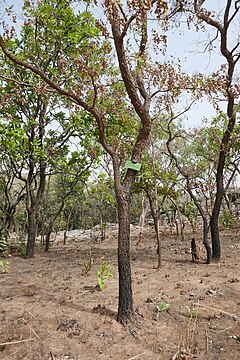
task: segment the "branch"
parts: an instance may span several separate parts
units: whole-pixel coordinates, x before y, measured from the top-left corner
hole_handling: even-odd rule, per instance
[[[207,23],[213,26],[219,30],[219,32],[222,32],[223,28],[221,24],[217,21],[210,17],[207,13],[203,11],[202,7],[202,3],[204,2],[198,0],[194,0],[194,9],[196,14],[199,19],[203,20]]]
[[[19,59],[11,53],[5,44],[2,36],[0,34],[0,46],[2,49],[5,55],[14,63],[28,69],[37,75],[41,78],[50,86],[54,89],[61,95],[63,95],[69,98],[74,102],[82,107],[87,111],[93,113],[93,109],[90,107],[82,100],[72,91],[70,90],[66,90],[61,87],[56,83],[51,80],[41,69],[33,65],[32,65],[25,61]]]
[[[235,3],[235,11],[234,12],[228,21],[228,25],[229,25],[237,14],[239,10],[240,6],[240,0],[237,0]],[[239,6],[236,5],[239,4]]]
[[[123,39],[126,35],[128,29],[132,22],[136,19],[137,15],[137,12],[131,16],[125,24],[123,30],[121,34],[121,40],[123,40]]]
[[[5,44],[2,36],[0,34],[0,46],[7,57],[14,63],[27,69],[28,69],[37,75],[47,83],[51,87],[55,90],[61,95],[65,96],[76,104],[81,106],[85,110],[93,115],[98,125],[99,135],[100,142],[105,150],[113,157],[114,153],[110,146],[108,144],[105,137],[105,131],[104,127],[103,118],[95,108],[91,107],[76,94],[73,91],[63,88],[53,81],[39,68],[33,65],[32,65],[25,61],[19,59],[11,53]]]
[[[4,75],[0,74],[0,78],[7,81],[12,82],[18,85],[27,87],[31,87],[33,86],[32,84],[23,82],[9,77]]]

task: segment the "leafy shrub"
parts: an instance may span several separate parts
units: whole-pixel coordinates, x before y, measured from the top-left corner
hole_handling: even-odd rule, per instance
[[[236,219],[228,210],[224,210],[222,214],[219,219],[220,220],[220,224],[222,224],[225,229],[229,229],[233,228],[236,224]]]
[[[0,253],[4,254],[2,255],[4,256],[8,256],[9,254],[8,237],[9,233],[7,229],[2,229],[0,233]]]
[[[102,290],[106,288],[105,281],[108,277],[112,277],[113,276],[112,269],[113,266],[106,260],[105,260],[100,264],[99,269],[97,272],[98,281],[98,285],[100,288]]]

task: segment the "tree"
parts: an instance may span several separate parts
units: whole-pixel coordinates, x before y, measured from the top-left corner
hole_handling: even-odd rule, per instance
[[[54,112],[54,101],[50,104],[45,95],[35,94],[32,90],[22,89],[22,91],[16,92],[16,84],[8,83],[6,87],[2,87],[1,96],[5,98],[5,107],[0,110],[1,118],[0,127],[1,145],[0,147],[1,151],[7,159],[12,172],[19,183],[23,183],[27,214],[28,214],[28,233],[27,240],[26,257],[32,257],[34,253],[37,224],[37,212],[44,193],[47,174],[47,170],[50,170],[57,158],[65,156],[68,150],[66,143],[73,132],[67,127],[65,127],[60,136],[57,135],[57,130],[47,130],[48,126],[54,121],[58,121],[64,128],[64,112]]]
[[[40,88],[44,91],[54,91],[63,96],[77,108],[80,107],[89,114],[89,124],[94,120],[100,143],[112,159],[115,193],[118,210],[119,231],[118,237],[119,298],[118,320],[123,323],[132,318],[133,312],[130,253],[130,197],[132,188],[141,165],[141,158],[151,132],[153,113],[165,104],[166,98],[173,103],[182,90],[189,87],[189,77],[182,73],[179,65],[175,71],[173,64],[167,63],[161,64],[149,50],[148,43],[152,40],[156,51],[164,51],[166,43],[166,35],[159,25],[167,21],[167,1],[148,1],[144,2],[134,1],[121,3],[114,1],[99,1],[98,6],[103,6],[106,18],[105,24],[100,21],[96,22],[90,13],[88,3],[86,10],[76,15],[71,6],[71,1],[61,0],[43,0],[35,6],[28,1],[25,2],[26,15],[27,19],[24,25],[24,29],[33,48],[20,54],[21,40],[12,52],[9,48],[9,32],[5,38],[0,37],[0,45],[5,55],[17,65],[29,70],[40,78]],[[155,24],[159,27],[157,32]],[[82,6],[86,3],[81,1]]]
[[[221,139],[221,143],[219,149],[216,178],[216,191],[215,200],[210,222],[211,227],[212,247],[213,252],[212,257],[214,261],[219,261],[221,257],[221,250],[219,234],[219,216],[224,194],[224,169],[232,135],[236,122],[236,110],[237,100],[239,97],[239,87],[235,81],[235,77],[237,66],[240,60],[239,45],[239,39],[236,39],[235,44],[230,41],[232,27],[236,18],[240,11],[240,5],[238,1],[227,0],[223,12],[222,19],[213,17],[212,13],[203,8],[203,1],[195,0],[194,3],[194,8],[196,15],[199,20],[216,29],[217,33],[216,39],[219,38],[219,47],[222,55],[226,62],[224,74],[219,79],[221,82],[221,88],[227,102],[227,114],[228,122]],[[214,40],[210,41],[212,45]]]
[[[1,173],[0,174],[0,235],[1,238],[1,233],[5,231],[9,232],[11,230],[16,231],[15,215],[18,204],[24,199],[25,195],[25,185],[18,183],[9,163],[4,153],[2,153],[0,164]]]
[[[47,198],[44,205],[45,209],[43,208],[44,214],[46,211],[45,220],[44,232],[46,236],[45,239],[45,252],[49,252],[50,242],[50,237],[53,230],[54,223],[60,215],[64,208],[66,202],[69,197],[77,191],[79,196],[83,191],[82,189],[90,174],[89,169],[91,168],[93,160],[92,160],[86,156],[85,151],[79,151],[80,152],[75,151],[71,153],[71,157],[67,159],[61,159],[60,168],[62,169],[58,172],[56,172],[56,175],[51,179],[53,184],[52,191],[48,190]],[[54,206],[51,207],[49,199],[51,195],[54,199]],[[76,203],[76,198],[72,200]]]

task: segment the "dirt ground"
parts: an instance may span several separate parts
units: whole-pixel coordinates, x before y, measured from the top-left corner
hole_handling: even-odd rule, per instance
[[[132,269],[134,305],[138,321],[123,328],[116,320],[118,301],[117,246],[117,231],[115,227],[108,227],[105,241],[91,240],[89,233],[80,232],[75,234],[64,247],[56,240],[49,253],[45,254],[39,249],[34,259],[26,260],[18,256],[12,256],[9,273],[0,275],[0,360],[100,360],[104,359],[121,360],[149,360],[210,359],[219,360],[223,359],[240,360],[240,245],[239,238],[240,230],[221,232],[222,260],[220,264],[205,265],[204,260],[192,264],[190,250],[191,233],[187,234],[183,240],[165,232],[162,235],[163,265],[160,271],[156,269],[157,262],[155,238],[152,227],[145,228],[139,244],[139,227],[132,227]],[[97,287],[97,272],[103,258],[113,265],[113,276],[105,279],[106,290],[99,291]],[[93,262],[91,269],[87,269],[90,257]],[[200,235],[196,235],[197,243],[201,242]]]

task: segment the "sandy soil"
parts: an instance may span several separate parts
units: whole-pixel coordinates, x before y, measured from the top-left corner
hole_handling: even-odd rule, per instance
[[[116,322],[118,299],[118,283],[116,249],[116,228],[110,227],[107,231],[107,237],[103,242],[91,241],[88,233],[76,233],[65,247],[56,241],[47,255],[39,251],[34,259],[26,260],[18,256],[13,256],[9,273],[0,275],[0,359],[19,360],[99,360],[103,359],[122,360],[149,360],[210,359],[219,360],[223,359],[240,360],[240,269],[239,258],[240,252],[239,231],[221,233],[223,259],[220,264],[206,265],[203,260],[196,263],[191,262],[190,246],[191,234],[186,235],[184,241],[171,234],[162,234],[163,252],[163,267],[157,271],[156,243],[153,230],[150,226],[144,230],[142,240],[138,243],[138,227],[134,228],[132,239],[132,268],[134,303],[138,322],[124,327]],[[113,276],[105,280],[106,289],[100,292],[97,287],[97,272],[103,257],[113,265]],[[88,261],[91,257],[93,261],[91,269],[86,273]],[[170,304],[168,309],[162,309],[166,304]],[[196,236],[199,243],[201,236]]]

